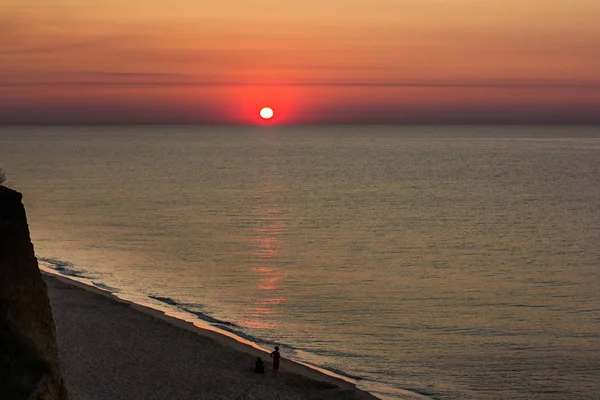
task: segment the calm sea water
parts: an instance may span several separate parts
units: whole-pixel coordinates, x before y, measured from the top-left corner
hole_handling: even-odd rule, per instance
[[[167,127],[51,127],[28,128],[0,127],[0,167],[6,171],[9,185],[23,192],[37,257],[67,273],[82,275],[129,298],[186,311],[268,347],[276,343],[284,348],[284,355],[362,379],[358,385],[384,398],[409,398],[417,392],[436,399],[599,399],[600,361],[600,128],[488,127]]]

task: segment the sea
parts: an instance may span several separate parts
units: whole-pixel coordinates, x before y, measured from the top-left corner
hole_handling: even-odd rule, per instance
[[[102,288],[118,296],[183,316],[267,349],[279,345],[284,356],[357,381],[358,386],[382,399],[495,400],[500,399],[599,400],[600,394],[600,127],[546,126],[136,126],[0,127],[0,166],[6,173],[7,185],[23,193],[32,238],[41,267]]]

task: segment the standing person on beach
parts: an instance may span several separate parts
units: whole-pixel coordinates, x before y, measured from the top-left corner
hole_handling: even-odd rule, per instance
[[[270,355],[273,359],[273,369],[272,374],[274,377],[277,376],[278,371],[280,363],[280,359],[281,357],[278,346],[275,346],[275,351],[273,351]]]

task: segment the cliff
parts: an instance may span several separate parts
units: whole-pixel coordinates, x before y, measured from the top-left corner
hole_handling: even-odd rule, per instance
[[[67,393],[60,373],[55,329],[45,283],[43,282],[31,240],[21,194],[0,185],[0,371],[0,399],[5,400],[35,399],[52,400],[67,400]]]

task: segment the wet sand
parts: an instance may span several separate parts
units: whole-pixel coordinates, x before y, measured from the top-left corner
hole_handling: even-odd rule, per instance
[[[284,358],[277,379],[271,376],[271,364],[268,354],[221,334],[199,328],[190,323],[165,315],[159,311],[121,300],[106,292],[60,277],[44,274],[56,327],[62,371],[71,400],[158,399],[216,399],[262,400],[277,399],[368,400],[376,398],[368,393],[356,389],[352,383],[325,374]],[[253,373],[254,360],[261,355],[267,366],[267,374],[262,375]]]

